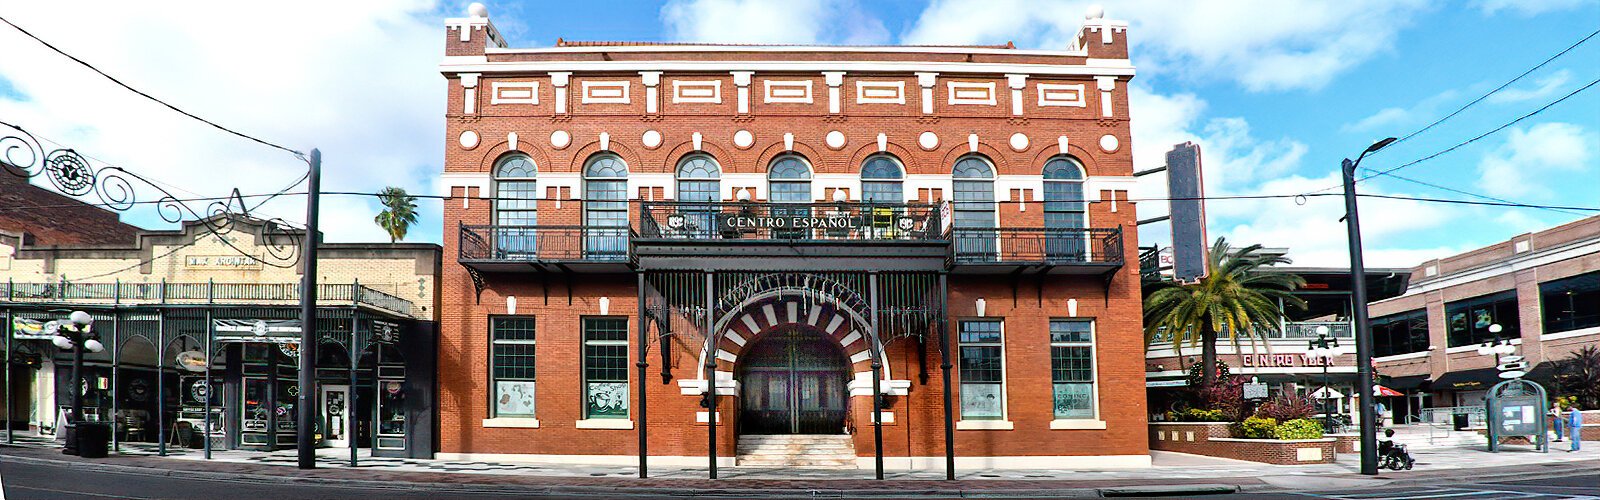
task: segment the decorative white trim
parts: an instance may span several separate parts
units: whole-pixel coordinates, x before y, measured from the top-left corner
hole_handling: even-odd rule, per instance
[[[750,111],[749,105],[750,99],[750,91],[749,87],[752,81],[753,71],[732,71],[733,82],[737,88],[737,112],[740,114],[748,114]]]
[[[1118,138],[1115,135],[1107,134],[1101,137],[1099,141],[1099,147],[1105,152],[1109,153],[1117,151],[1120,145]]]
[[[905,81],[876,81],[856,80],[856,96],[855,103],[860,104],[905,104]]]
[[[575,421],[575,428],[580,429],[630,430],[634,428],[634,422],[630,419],[585,419]]]
[[[1446,347],[1446,354],[1455,354],[1469,352],[1473,352],[1482,345],[1481,342],[1467,345],[1454,347]],[[1522,338],[1513,338],[1508,342],[1513,345],[1522,345]]]
[[[876,138],[877,150],[881,153],[886,151],[886,147],[887,137],[885,133],[879,133]]]
[[[725,371],[716,371],[715,376],[717,380],[716,386],[718,395],[739,395],[740,382],[733,379],[733,373]],[[706,392],[706,381],[702,379],[678,379],[677,383],[680,389],[680,395],[700,395]],[[703,370],[696,372],[703,375]]]
[[[1038,106],[1043,107],[1056,106],[1079,107],[1086,107],[1085,84],[1056,84],[1038,83],[1035,88],[1038,95]]]
[[[581,102],[585,104],[607,103],[624,104],[630,103],[629,91],[631,87],[631,82],[627,80],[613,80],[609,81],[581,81],[582,95]]]
[[[470,150],[476,147],[479,143],[480,138],[476,131],[468,130],[461,133],[458,138],[458,143],[462,149]]]
[[[740,149],[749,149],[753,144],[754,138],[753,133],[747,130],[739,130],[734,133],[733,140],[735,146]]]
[[[517,133],[513,131],[507,134],[507,139],[508,149],[514,151],[518,151],[518,137]]]
[[[1009,89],[1011,89],[1011,96],[1012,114],[1015,116],[1020,116],[1024,114],[1023,109],[1023,91],[1026,87],[1026,81],[1027,75],[1023,74],[1006,74]]]
[[[476,114],[476,98],[478,81],[481,75],[477,73],[459,74],[461,84],[463,89],[463,114]]]
[[[1600,252],[1600,239],[1577,241],[1569,244],[1541,249],[1506,260],[1464,271],[1457,272],[1447,277],[1426,279],[1411,284],[1403,295],[1373,303],[1378,304],[1463,284],[1476,282],[1499,276]],[[1437,266],[1427,266],[1424,270],[1427,277],[1437,276]],[[1428,274],[1427,269],[1433,269],[1433,274]]]
[[[855,378],[848,383],[847,387],[850,396],[872,396],[872,375],[870,371],[856,373]],[[909,394],[910,380],[905,380],[884,379],[879,381],[879,388],[882,394],[896,396],[905,396]],[[863,349],[862,354],[867,352]]]
[[[539,428],[540,424],[539,420],[535,418],[513,417],[496,417],[483,419],[480,425],[484,428]]]
[[[673,103],[709,103],[718,104],[722,103],[720,88],[721,80],[672,80],[673,92]]]
[[[451,74],[465,72],[488,73],[595,72],[616,72],[661,71],[675,73],[698,73],[728,71],[737,72],[818,73],[825,71],[843,71],[853,73],[944,73],[986,75],[1013,73],[1026,73],[1035,76],[1104,76],[1133,77],[1135,73],[1133,66],[1102,66],[1047,64],[1022,64],[909,61],[759,61],[737,60],[715,61],[668,61],[654,60],[632,61],[530,61],[472,62],[462,59],[448,59],[438,68],[442,73]]]
[[[1014,151],[1021,152],[1026,151],[1029,146],[1029,139],[1026,134],[1019,132],[1011,135],[1008,142],[1010,146]]]
[[[812,80],[771,80],[763,80],[763,103],[802,103],[807,104],[812,103]]]
[[[539,82],[491,82],[491,105],[508,104],[538,104],[538,94]]]
[[[893,424],[895,421],[895,414],[891,411],[880,411],[882,418],[882,423],[887,424]],[[876,423],[878,419],[870,417],[875,414],[870,411],[868,413],[870,422]]]
[[[823,72],[824,82],[828,87],[829,95],[829,114],[840,114],[842,105],[841,92],[840,87],[842,84],[844,72]]]
[[[920,147],[925,150],[932,150],[937,148],[939,143],[939,139],[937,134],[931,131],[924,131],[919,135],[918,142]]]
[[[1055,419],[1050,422],[1050,429],[1055,430],[1106,430],[1107,424],[1104,420],[1092,419]]]
[[[1373,362],[1378,363],[1400,361],[1410,359],[1425,358],[1432,352],[1428,350],[1416,352],[1378,357],[1373,357]]]
[[[655,149],[661,146],[664,139],[662,133],[656,130],[652,129],[644,132],[641,136],[641,144],[648,149]]]
[[[972,82],[947,81],[947,103],[953,105],[997,105],[995,82],[978,83]]]
[[[486,53],[503,54],[514,54],[624,52],[773,52],[781,53],[798,52],[843,53],[926,53],[959,54],[1026,55],[1076,57],[1084,57],[1088,54],[1083,50],[1009,49],[1005,48],[920,46],[902,46],[894,45],[872,46],[764,45],[617,45],[619,46],[586,47],[488,48]],[[1129,63],[1127,59],[1094,59],[1098,61]]]
[[[567,114],[568,86],[570,80],[571,72],[558,71],[549,73],[554,91],[554,114]]]
[[[921,96],[922,110],[923,114],[933,114],[934,110],[934,93],[933,89],[936,84],[938,72],[917,72],[916,74],[921,91]]]
[[[571,144],[571,134],[563,130],[554,130],[550,136],[550,143],[553,148],[558,149],[563,149]]]
[[[1583,336],[1600,334],[1600,327],[1592,327],[1583,329],[1561,332],[1550,334],[1540,334],[1540,340],[1543,341],[1557,340]]]
[[[709,412],[705,411],[698,411],[696,414],[696,423],[701,424],[708,423],[709,419]],[[723,424],[722,412],[718,411],[717,414],[717,420],[718,424]]]
[[[659,109],[659,83],[662,72],[658,71],[645,71],[640,73],[641,81],[646,87],[646,113],[651,114],[657,113]]]
[[[492,179],[491,174],[484,172],[445,172],[440,175],[440,181],[446,189],[446,195],[450,194],[448,190],[457,187],[466,188],[474,187],[479,188],[480,192],[479,196],[487,196],[489,192]]]
[[[837,130],[829,131],[825,136],[825,145],[831,149],[838,150],[844,147],[846,143],[846,139],[844,134]]]
[[[960,420],[955,423],[956,430],[1014,430],[1014,423],[1008,420]]]
[[[972,470],[1022,469],[1085,470],[1151,468],[1151,455],[1084,455],[1079,456],[993,456],[989,457],[957,456],[955,460],[957,469]],[[946,465],[945,456],[921,456],[917,457],[884,457],[885,469],[943,471]],[[862,469],[871,469],[875,467],[875,457],[857,457],[857,466]],[[700,465],[704,465],[706,457],[699,457]],[[653,464],[657,457],[650,457]]]
[[[1115,88],[1116,76],[1096,76],[1097,87],[1100,92],[1100,96],[1101,112],[1103,117],[1109,117],[1113,115],[1113,92]]]

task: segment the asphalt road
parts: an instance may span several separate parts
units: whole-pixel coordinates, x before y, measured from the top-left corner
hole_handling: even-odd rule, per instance
[[[1263,493],[1230,495],[1207,498],[1222,498],[1243,500],[1290,499],[1371,500],[1411,500],[1432,499],[1453,500],[1526,499],[1530,500],[1581,499],[1600,500],[1600,470],[1591,470],[1587,473],[1570,476],[1529,480],[1473,483],[1465,477],[1461,483],[1444,485],[1365,489],[1361,491],[1328,491],[1297,493]]]

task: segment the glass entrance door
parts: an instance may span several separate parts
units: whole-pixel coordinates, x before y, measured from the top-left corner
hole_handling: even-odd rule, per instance
[[[326,385],[322,387],[319,406],[322,414],[325,432],[323,438],[328,446],[336,448],[348,448],[350,444],[351,417],[350,406],[350,391],[348,385]]]
[[[738,424],[740,434],[836,434],[844,432],[848,393],[846,385],[849,364],[836,344],[823,333],[797,328],[791,328],[769,333],[757,341],[742,357],[740,370],[742,410]]]

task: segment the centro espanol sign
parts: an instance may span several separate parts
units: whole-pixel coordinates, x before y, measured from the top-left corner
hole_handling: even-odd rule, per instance
[[[736,215],[721,219],[724,229],[852,229],[858,226],[858,218],[849,216],[749,216]]]

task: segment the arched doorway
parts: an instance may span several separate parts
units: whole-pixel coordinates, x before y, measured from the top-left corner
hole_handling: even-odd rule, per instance
[[[776,327],[759,337],[741,356],[737,371],[741,387],[741,412],[737,421],[739,434],[841,434],[845,432],[849,396],[847,386],[851,364],[838,344],[823,332],[804,326],[791,324]]]

